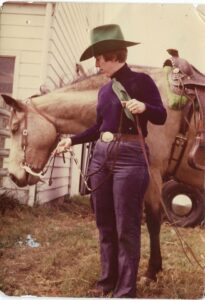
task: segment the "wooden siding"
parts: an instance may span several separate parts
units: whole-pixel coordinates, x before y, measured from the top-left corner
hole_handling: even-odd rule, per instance
[[[4,103],[2,98],[0,96],[0,189],[3,185],[3,177],[7,175],[7,170],[8,169],[4,168],[3,162],[4,158],[9,156],[9,149],[6,149],[5,146],[5,140],[9,135],[9,133],[7,129],[6,128],[8,125],[8,119],[10,114],[6,107],[5,103]]]
[[[53,17],[51,29],[49,52],[48,71],[48,75],[47,79],[48,85],[52,88],[59,86],[60,82],[67,84],[77,78],[76,70],[76,63],[79,63],[80,56],[89,44],[89,32],[92,27],[103,24],[103,14],[99,12],[102,10],[102,4],[80,3],[62,3],[57,3]],[[90,60],[83,63],[84,68],[88,70],[94,67],[94,62]]]
[[[55,168],[53,169],[52,178],[52,183],[49,187],[49,180],[51,173],[51,167],[49,167],[44,179],[46,183],[39,183],[37,184],[36,195],[36,203],[41,204],[52,200],[62,196],[70,193],[70,189],[71,165],[70,155],[66,153],[65,158],[65,164],[63,161],[62,157],[57,157],[55,161]]]
[[[42,49],[43,33],[45,18],[46,6],[37,4],[17,4],[7,2],[2,7],[0,19],[0,55],[12,53],[17,57],[15,68],[15,78],[18,83],[17,87],[14,91],[13,96],[22,99],[38,92],[41,83],[39,75],[41,71],[42,55]]]
[[[55,4],[47,3],[42,4],[38,3],[12,3],[6,2],[3,7],[0,13],[0,55],[12,53],[16,57],[15,76],[15,81],[20,83],[14,91],[13,96],[23,99],[37,93],[41,84],[46,84],[52,90],[59,86],[62,81],[66,84],[76,79],[77,75],[75,70],[81,54],[89,44],[89,32],[92,27],[103,24],[103,4],[97,3],[72,3],[60,2]],[[89,60],[82,63],[85,69],[92,69],[94,65],[93,61]]]
[[[15,64],[13,90],[13,97],[20,99],[24,99],[39,92],[39,88],[41,84],[46,84],[50,90],[57,88],[61,83],[66,84],[77,78],[75,69],[81,54],[89,44],[89,32],[91,28],[103,24],[103,4],[89,3],[25,3],[5,2],[0,13],[0,55],[10,56],[15,57]],[[5,181],[5,186],[16,194],[21,196],[17,197],[32,206],[35,200],[38,203],[43,203],[70,193],[74,194],[78,194],[79,176],[79,172],[74,164],[74,172],[73,173],[71,157],[67,156],[66,162],[63,166],[61,160],[57,159],[53,173],[53,183],[50,187],[47,183],[40,183],[32,187],[21,189],[14,186],[8,178]],[[83,63],[83,67],[88,70],[94,68],[94,60],[89,60]],[[48,181],[49,169],[44,180]],[[7,140],[6,148],[9,148],[9,140]],[[78,156],[80,146],[76,146]],[[4,165],[7,166],[8,161],[4,161]],[[70,187],[72,181],[73,188]]]

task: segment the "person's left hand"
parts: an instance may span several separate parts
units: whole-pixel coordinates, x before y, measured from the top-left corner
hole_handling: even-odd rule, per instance
[[[129,111],[133,114],[138,114],[143,113],[146,109],[146,105],[142,102],[135,99],[130,99],[132,100],[128,100],[126,103],[126,109],[127,107]]]

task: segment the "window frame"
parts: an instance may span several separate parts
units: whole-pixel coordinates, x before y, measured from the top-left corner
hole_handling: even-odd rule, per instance
[[[0,50],[0,56],[3,57],[10,57],[15,58],[14,68],[13,79],[12,93],[11,96],[15,98],[18,96],[18,86],[19,72],[20,52],[18,51],[4,50]]]

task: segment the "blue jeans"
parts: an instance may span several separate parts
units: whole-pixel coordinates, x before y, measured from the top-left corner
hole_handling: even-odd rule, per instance
[[[94,189],[99,186],[96,190],[92,192],[92,197],[96,219],[96,223],[99,230],[102,275],[98,285],[105,291],[109,291],[113,290],[113,297],[117,297],[132,298],[136,297],[136,284],[137,274],[140,256],[140,238],[142,207],[143,199],[149,180],[148,170],[141,145],[138,141],[122,141],[118,143],[112,142],[108,143],[98,140],[95,147],[90,167],[90,172],[98,172],[91,177],[91,187]]]

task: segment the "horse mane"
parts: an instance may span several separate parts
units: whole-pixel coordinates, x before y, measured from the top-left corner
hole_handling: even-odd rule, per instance
[[[100,87],[107,83],[110,79],[103,74],[98,73],[96,74],[92,74],[85,77],[83,76],[64,86],[53,90],[43,95],[42,94],[36,95],[31,96],[30,98],[34,98],[38,101],[40,101],[39,104],[43,101],[44,103],[52,101],[52,97],[53,99],[60,98],[58,99],[73,99],[74,104],[78,98],[78,104],[82,103],[86,103],[86,93],[84,94],[81,93],[79,98],[78,93],[83,91],[88,92],[94,92],[98,91]],[[128,65],[133,71],[146,73],[150,75],[156,83],[158,82],[161,86],[162,75],[161,77],[162,72],[162,68],[142,66],[132,65]]]
[[[93,74],[86,77],[83,77],[76,80],[65,86],[60,89],[56,90],[57,93],[57,91],[62,92],[67,92],[71,90],[81,91],[88,90],[95,90],[99,89],[102,85],[109,81],[109,80],[106,76],[99,73],[97,74]]]
[[[109,80],[105,75],[98,73],[96,74],[92,74],[85,77],[84,76],[77,79],[76,79],[67,85],[63,87],[56,89],[55,92],[60,92],[58,93],[66,92],[74,90],[76,91],[93,90],[98,90],[102,85],[106,84]],[[152,76],[153,78],[155,75],[155,73],[159,73],[160,70],[161,72],[161,68],[156,67],[152,67],[133,65],[129,65],[129,67],[133,70],[137,72],[143,72],[148,74]]]

